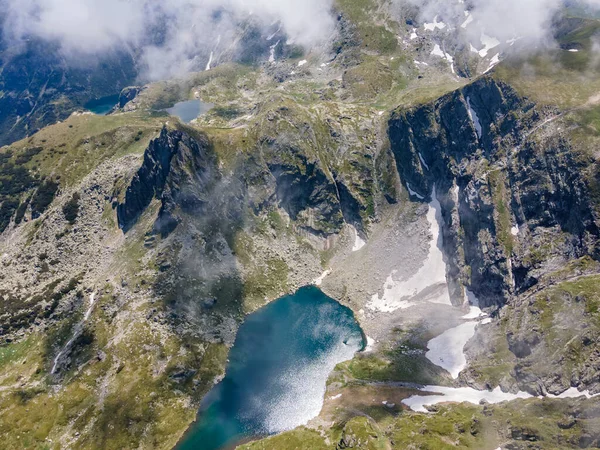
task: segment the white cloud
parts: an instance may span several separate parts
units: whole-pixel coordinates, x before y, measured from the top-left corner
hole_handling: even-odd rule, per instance
[[[462,28],[473,42],[478,41],[482,32],[489,36],[493,36],[503,42],[516,37],[522,37],[521,42],[531,45],[538,45],[552,42],[551,35],[551,20],[564,4],[564,0],[472,0],[468,3],[449,0],[395,0],[397,8],[407,4],[418,7],[419,13],[418,19],[423,23],[430,22],[436,16],[456,29],[460,29],[465,22],[465,10],[469,11],[472,18],[466,26]],[[581,0],[580,4],[594,8],[600,7],[600,0]]]
[[[149,63],[149,76],[156,78],[187,70],[193,64],[195,56],[207,54],[218,44],[225,51],[231,49],[235,42],[236,26],[249,19],[260,26],[267,27],[279,21],[292,42],[308,47],[327,41],[334,29],[334,19],[331,14],[332,0],[92,0],[0,0],[0,5],[4,12],[3,34],[5,39],[18,40],[31,36],[57,41],[65,52],[96,53],[119,47],[128,46],[143,49],[143,61]],[[158,45],[150,44],[156,39],[154,35],[162,36]]]

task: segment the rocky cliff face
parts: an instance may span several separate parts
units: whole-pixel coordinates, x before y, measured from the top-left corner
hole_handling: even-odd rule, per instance
[[[363,217],[368,217],[358,200],[355,187],[331,169],[292,131],[274,138],[270,132],[250,141],[254,152],[233,151],[233,159],[225,166],[211,140],[191,128],[179,125],[179,129],[163,128],[159,136],[151,141],[145,152],[142,164],[127,188],[122,202],[116,206],[119,226],[127,233],[133,232],[145,211],[156,207],[151,229],[146,229],[146,248],[156,248],[159,273],[155,289],[173,316],[187,323],[197,320],[210,322],[201,329],[215,339],[232,339],[235,324],[243,312],[255,308],[266,300],[284,293],[286,286],[300,287],[321,273],[320,257],[312,246],[326,250],[347,222],[362,231]],[[215,323],[227,324],[224,328]]]
[[[205,191],[214,181],[211,177],[217,175],[215,156],[205,137],[199,134],[194,139],[188,134],[177,130],[169,131],[164,127],[158,138],[152,140],[144,154],[143,163],[127,189],[124,202],[117,206],[117,214],[119,225],[126,232],[154,198],[159,199],[162,205],[156,224],[156,231],[167,234],[176,227],[178,219],[174,214],[175,205],[179,201],[185,210],[198,213],[203,204],[201,192]],[[194,195],[191,191],[179,193],[179,187],[185,184],[192,186],[194,191],[201,195]]]
[[[573,151],[567,138],[560,134],[544,134],[544,127],[557,117],[558,113],[550,109],[539,108],[527,99],[518,96],[512,88],[489,77],[485,77],[428,105],[397,112],[390,119],[390,139],[398,170],[414,201],[427,201],[434,191],[441,203],[444,222],[444,242],[449,264],[448,278],[454,288],[452,294],[456,304],[462,301],[461,282],[475,293],[483,306],[502,305],[512,295],[523,291],[536,284],[539,277],[560,261],[564,262],[585,255],[597,256],[598,226],[588,188],[581,172],[591,161]]]

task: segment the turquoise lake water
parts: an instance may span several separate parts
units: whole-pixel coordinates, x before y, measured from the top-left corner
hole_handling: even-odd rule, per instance
[[[179,117],[183,122],[188,123],[195,119],[199,116],[209,111],[214,105],[210,103],[205,103],[198,100],[189,100],[191,101],[178,102],[172,107],[165,110],[170,114]]]
[[[86,103],[84,107],[95,114],[101,115],[105,115],[118,103],[119,99],[119,93],[114,95],[108,96],[97,99],[92,100]]]
[[[337,363],[350,359],[365,346],[362,332],[351,311],[325,295],[317,287],[303,287],[294,294],[280,298],[248,316],[240,328],[230,355],[225,377],[206,397],[200,410],[198,418],[178,446],[176,450],[214,450],[228,448],[251,437],[263,436],[288,430],[305,423],[320,413],[327,377]]]

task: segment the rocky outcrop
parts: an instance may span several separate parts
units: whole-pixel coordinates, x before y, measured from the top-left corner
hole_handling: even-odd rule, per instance
[[[511,299],[505,308],[500,309],[498,322],[478,329],[473,340],[465,347],[470,363],[469,369],[460,376],[469,384],[484,388],[499,382],[505,389],[526,391],[534,395],[559,394],[572,387],[576,387],[581,391],[589,390],[591,394],[600,392],[600,383],[597,375],[600,368],[600,354],[597,349],[597,344],[600,340],[600,329],[597,321],[599,276],[597,263],[587,257],[572,264],[552,276],[568,280],[555,284],[548,278],[542,279],[533,292]],[[549,287],[537,289],[542,283]]]
[[[343,216],[340,205],[339,195],[335,182],[328,177],[319,161],[310,159],[298,149],[290,146],[283,146],[274,139],[265,144],[276,150],[269,153],[266,163],[271,174],[275,180],[275,192],[278,203],[287,212],[291,219],[297,222],[301,226],[318,234],[328,235],[339,231],[343,224]]]
[[[512,295],[525,290],[535,284],[540,275],[546,272],[549,261],[568,260],[588,254],[596,256],[599,231],[588,189],[580,170],[591,162],[573,152],[568,141],[559,134],[541,135],[541,130],[558,115],[556,111],[540,109],[528,100],[521,97],[509,86],[486,76],[474,83],[423,106],[395,112],[389,122],[389,135],[398,171],[413,200],[426,202],[435,188],[442,207],[444,243],[449,265],[448,277],[454,299],[459,303],[462,296],[461,285],[465,285],[478,296],[483,306],[502,305]]]
[[[148,87],[145,86],[129,86],[121,90],[117,103],[108,114],[112,114],[116,112],[121,111],[128,112],[136,109],[136,105],[130,102],[137,98],[140,93]]]
[[[122,90],[119,96],[118,104],[118,108],[124,108],[126,104],[136,98],[139,93],[145,88],[143,87],[134,86],[130,87],[127,87]]]
[[[127,189],[124,202],[117,206],[117,214],[119,225],[124,231],[128,231],[154,198],[161,200],[162,204],[156,224],[156,230],[167,234],[174,229],[178,221],[174,213],[176,202],[178,197],[183,208],[190,210],[198,210],[203,204],[201,193],[208,183],[212,182],[212,178],[216,173],[215,157],[205,137],[198,135],[193,138],[187,133],[177,130],[170,131],[165,127],[161,132],[159,137],[151,141],[144,155],[143,163]],[[191,178],[195,178],[194,192],[186,191],[180,192],[179,187]]]

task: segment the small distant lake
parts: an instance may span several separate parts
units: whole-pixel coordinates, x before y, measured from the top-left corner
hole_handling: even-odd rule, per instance
[[[91,100],[84,105],[86,109],[98,115],[105,115],[112,110],[113,107],[118,103],[120,94],[112,95]]]
[[[209,111],[214,105],[211,103],[205,103],[198,100],[190,100],[176,103],[173,107],[166,109],[169,114],[179,117],[183,122],[188,123],[195,119],[201,115]]]
[[[178,445],[176,450],[213,450],[229,448],[249,438],[269,435],[295,428],[318,415],[322,406],[327,377],[337,364],[350,358],[365,345],[362,332],[351,311],[325,295],[317,287],[303,287],[294,294],[280,298],[248,316],[240,328],[231,351],[225,377],[204,399],[198,418]]]

